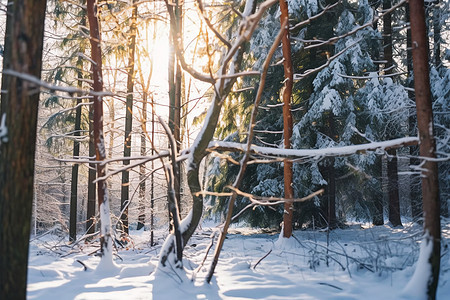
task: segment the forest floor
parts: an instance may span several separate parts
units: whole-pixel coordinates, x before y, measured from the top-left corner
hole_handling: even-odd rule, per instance
[[[119,267],[109,273],[95,271],[100,258],[92,254],[98,249],[98,245],[81,243],[74,246],[68,245],[66,236],[49,233],[43,236],[32,237],[30,248],[28,279],[28,299],[165,299],[185,300],[196,299],[346,299],[415,299],[419,294],[406,294],[403,290],[413,273],[418,256],[422,230],[420,226],[405,222],[402,228],[392,228],[388,225],[373,227],[368,224],[350,224],[346,229],[338,229],[328,232],[307,230],[295,231],[292,239],[279,238],[279,234],[271,234],[247,228],[234,227],[227,238],[211,284],[206,284],[205,280],[214,247],[205,263],[201,266],[207,249],[211,242],[211,235],[216,229],[205,222],[190,241],[185,251],[184,262],[185,272],[175,271],[169,267],[162,270],[157,270],[157,256],[164,238],[163,232],[156,232],[158,245],[149,247],[150,231],[130,231],[131,241],[127,247],[116,250],[115,262]],[[450,222],[443,222],[441,272],[437,299],[450,299]]]

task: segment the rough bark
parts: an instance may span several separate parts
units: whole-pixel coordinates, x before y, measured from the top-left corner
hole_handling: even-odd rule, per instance
[[[291,141],[293,125],[291,110],[291,103],[293,84],[293,70],[290,37],[289,30],[284,30],[282,41],[282,49],[284,61],[283,60],[284,71],[284,75],[283,104],[283,119],[284,149],[291,149]],[[292,181],[293,177],[292,162],[285,160],[284,163],[284,197],[288,199],[294,199]],[[283,227],[283,236],[288,239],[292,234],[292,220],[294,209],[293,202],[284,202]],[[279,0],[281,13],[280,20],[280,24],[286,24],[287,28],[289,28],[289,22],[288,24],[289,16],[288,5],[286,0]]]
[[[399,193],[398,180],[398,170],[396,154],[396,150],[392,149],[388,154],[393,158],[388,158],[387,162],[388,176],[389,213],[389,220],[393,226],[397,226],[402,225],[400,219]],[[383,17],[383,44],[385,65],[385,69],[384,71],[386,75],[392,74],[394,64],[393,61],[392,28],[392,21],[391,14],[385,14]],[[383,0],[383,10],[387,10],[391,8],[391,0]]]
[[[429,76],[428,55],[428,41],[426,33],[425,21],[424,4],[424,0],[409,0],[411,19],[411,31],[413,64],[414,74],[414,84],[416,99],[416,106],[418,125],[420,155],[424,160],[421,166],[422,174],[422,190],[425,238],[423,242],[432,243],[433,247],[428,260],[431,266],[431,276],[427,280],[427,295],[428,299],[435,299],[439,276],[440,264],[440,240],[441,236],[440,227],[440,205],[437,162],[432,159],[436,157],[436,143],[433,133],[433,122],[431,96]]]
[[[410,176],[410,192],[411,212],[413,220],[420,223],[422,222],[422,203],[420,187],[421,183],[419,174],[414,174]],[[408,120],[409,126],[409,132],[410,136],[417,136],[417,128],[416,111],[414,107],[410,112]],[[413,89],[414,83],[412,77],[413,70],[412,61],[412,55],[411,51],[407,51],[407,62],[408,78],[408,86]],[[409,148],[410,154],[410,165],[414,171],[414,166],[418,166],[420,162],[417,156],[419,152],[418,146],[412,146]],[[411,29],[412,28],[408,27],[407,32],[407,49],[411,49],[412,45],[411,40]],[[406,5],[406,22],[410,24],[410,16],[409,5]],[[415,96],[413,91],[408,91],[408,97],[414,101],[415,101]]]
[[[90,32],[90,36],[92,67],[93,91],[96,92],[93,96],[93,127],[96,161],[101,162],[105,160],[106,154],[103,131],[103,103],[102,98],[99,94],[103,91],[102,68],[102,59],[100,30],[99,29],[97,4],[95,0],[87,0],[87,10]],[[101,249],[100,254],[102,257],[102,261],[108,260],[112,260],[112,242],[111,229],[110,212],[108,194],[106,181],[100,178],[104,177],[106,169],[104,164],[96,163],[97,179],[97,197],[101,223],[100,236]]]
[[[34,163],[39,95],[39,87],[29,82],[19,78],[4,75],[2,81],[2,101],[0,119],[4,118],[7,132],[3,131],[0,138],[0,263],[2,270],[0,274],[0,299],[26,299],[27,275],[27,268],[33,197]],[[11,2],[8,8],[7,22],[8,26],[5,42],[5,49],[8,54],[4,67],[23,74],[31,75],[37,78],[41,77],[44,24],[46,5],[46,0],[16,0]]]

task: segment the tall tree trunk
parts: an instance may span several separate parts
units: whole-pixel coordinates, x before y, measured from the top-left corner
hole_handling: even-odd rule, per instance
[[[336,217],[336,189],[335,166],[335,158],[333,157],[328,158],[327,175],[327,187],[326,191],[327,197],[327,216],[328,228],[331,229],[335,228],[337,226]],[[334,140],[336,134],[335,127],[336,127],[334,115],[332,111],[328,111],[328,119],[327,123],[328,127],[328,136]]]
[[[71,188],[70,208],[69,225],[69,241],[75,241],[76,239],[77,224],[78,196],[78,181],[79,165],[75,163],[72,167]],[[76,101],[76,109],[75,118],[74,135],[75,137],[73,147],[73,158],[79,157],[80,152],[80,143],[77,139],[81,134],[81,123],[82,109],[81,105],[83,101],[81,97],[81,93],[77,93],[78,98]],[[76,64],[77,70],[77,86],[80,91],[83,86],[83,58],[79,57]],[[81,19],[81,26],[86,28],[86,18],[85,13]],[[85,48],[81,43],[79,51],[84,54]],[[85,4],[84,0],[82,3]]]
[[[75,163],[72,167],[71,186],[70,210],[69,225],[69,241],[76,241],[77,221],[77,214],[78,182],[79,165]],[[73,157],[74,158],[78,157],[80,153],[80,142],[76,139],[80,136],[81,126],[81,112],[82,108],[81,105],[82,101],[80,94],[78,94],[78,98],[76,102],[77,107],[76,110],[74,132]],[[79,59],[77,65],[79,69],[78,74],[78,83],[77,85],[80,90],[82,89],[82,82],[83,74],[82,72],[83,64],[81,59]]]
[[[282,49],[284,61],[283,63],[284,67],[284,76],[285,80],[283,92],[283,115],[284,127],[283,131],[284,135],[284,149],[291,149],[291,141],[293,124],[291,110],[291,103],[293,83],[293,71],[291,50],[289,30],[285,30],[282,40]],[[284,197],[287,199],[294,199],[293,194],[292,179],[293,175],[292,168],[292,161],[284,160]],[[292,233],[293,202],[288,201],[284,203],[283,226],[283,236],[287,238],[291,237]],[[286,0],[279,0],[281,14],[280,19],[280,23],[283,24],[289,19],[288,5]],[[289,27],[289,22],[287,21],[286,26]]]
[[[421,223],[422,215],[422,200],[420,196],[420,176],[413,173],[410,177],[410,192],[411,212],[413,220],[417,222]],[[416,127],[417,127],[416,112],[415,108],[412,108],[409,117],[408,121],[409,125],[409,132],[410,136],[416,136],[417,132]],[[407,51],[407,61],[408,81],[408,85],[410,88],[414,88],[413,76],[411,76],[413,71],[412,60],[412,55],[411,51]],[[419,152],[418,146],[412,146],[409,148],[410,154],[410,167],[419,165],[420,161],[417,157]],[[411,41],[411,30],[408,26],[407,33],[407,49],[411,49],[412,46]],[[406,22],[410,24],[410,15],[409,6],[410,5],[406,4]],[[414,101],[415,101],[415,96],[413,91],[409,90],[408,93],[408,97]]]
[[[168,70],[169,74],[168,78],[169,82],[169,127],[175,139],[177,148],[176,151],[178,152],[180,148],[180,130],[181,124],[180,120],[181,98],[181,88],[182,84],[181,68],[175,57],[173,42],[172,41],[174,36],[182,45],[182,34],[183,30],[182,23],[182,5],[179,0],[175,0],[174,12],[175,18],[174,24],[171,23],[170,27],[170,32],[171,38],[169,39],[170,43],[169,63]],[[178,166],[178,173],[173,175],[174,186],[177,204],[180,209],[181,207],[181,175],[179,172],[180,168]]]
[[[139,184],[139,211],[137,229],[138,230],[142,229],[145,225],[145,204],[146,186],[146,182],[145,165],[140,165],[139,174],[140,183]],[[147,112],[148,93],[145,89],[143,93],[142,114],[142,123],[143,121],[142,127],[143,129],[141,135],[140,155],[145,157],[146,153],[146,132]]]
[[[96,186],[94,182],[96,178],[96,164],[92,163],[89,163],[88,168],[88,195],[87,202],[86,229],[88,234],[91,234],[95,232],[95,225],[94,218],[95,220],[96,194]],[[88,128],[89,132],[89,154],[90,160],[95,160],[95,149],[94,136],[93,134],[94,130],[93,126],[94,116],[94,110],[93,105],[90,105],[88,115],[89,113],[89,124]]]
[[[440,17],[441,19],[439,2],[437,2],[433,7],[433,48],[434,64],[437,70],[438,69],[440,68],[442,63],[441,58],[441,48],[440,50],[441,42],[441,32]]]
[[[441,23],[440,25],[441,14],[440,9],[441,11],[440,3],[442,2],[433,3],[433,53],[434,63],[435,67],[438,72],[442,69],[441,50]],[[448,201],[441,201],[441,216],[448,218],[449,216],[449,212]]]
[[[96,157],[96,162],[101,162],[105,160],[106,155],[103,131],[103,105],[102,96],[98,95],[103,91],[102,68],[102,54],[100,41],[101,41],[98,18],[98,13],[96,0],[87,0],[87,13],[89,22],[91,50],[92,67],[93,89],[95,93],[93,96],[93,106],[94,110],[93,127]],[[96,163],[97,179],[97,195],[101,226],[100,235],[101,250],[100,254],[102,258],[98,268],[110,268],[112,265],[112,242],[110,212],[107,185],[105,180],[100,178],[105,176],[106,170],[105,165],[101,163]]]
[[[133,116],[132,112],[133,106],[133,99],[135,71],[136,36],[137,10],[136,0],[133,0],[133,6],[129,36],[128,51],[129,56],[128,60],[127,77],[127,88],[126,107],[125,130],[124,153],[124,157],[130,157],[131,153],[131,142],[132,120]],[[129,192],[129,170],[122,171],[121,201],[121,211],[122,209],[121,219],[124,231],[128,234],[129,231],[128,220]],[[129,165],[130,161],[125,159],[122,164]]]
[[[421,248],[421,255],[427,256],[423,261],[431,267],[430,277],[426,278],[427,294],[428,299],[435,299],[439,276],[440,264],[440,241],[441,237],[440,226],[440,206],[437,162],[433,159],[436,158],[436,144],[433,133],[433,122],[428,60],[428,43],[425,25],[424,0],[410,0],[409,2],[411,17],[411,36],[414,47],[412,48],[414,75],[414,83],[416,98],[416,105],[418,125],[420,155],[424,160],[421,166],[422,174],[422,189],[423,203],[424,225],[425,234],[424,239],[425,247]],[[417,266],[416,271],[414,275],[420,276],[424,266]],[[431,245],[431,252],[429,249]]]
[[[383,198],[382,187],[382,168],[383,170],[382,157],[378,154],[375,159],[374,163],[372,167],[372,172],[374,179],[370,184],[370,190],[369,194],[373,204],[372,225],[379,226],[384,224]],[[377,47],[379,45],[381,46],[381,41],[376,40],[377,46],[373,47],[372,52],[373,57],[380,62],[381,59],[381,47]],[[373,28],[377,28],[379,23],[377,18],[373,24]],[[380,3],[377,2],[373,8],[374,10],[379,8]],[[380,68],[379,64],[377,64],[376,67],[377,72],[379,72]]]
[[[33,197],[34,164],[39,97],[39,87],[29,82],[19,78],[3,74],[2,85],[2,102],[0,114],[0,165],[0,263],[2,269],[0,273],[0,299],[26,299],[27,275],[27,268]],[[7,14],[7,29],[5,41],[6,58],[10,61],[5,61],[4,68],[23,74],[27,74],[37,78],[41,77],[44,24],[46,5],[46,0],[15,0],[8,5]]]
[[[154,180],[154,160],[152,160],[151,165],[151,169],[150,184],[151,182],[150,190],[151,188],[150,195],[150,200],[151,198],[150,207],[150,213],[151,211],[150,220],[150,244],[151,246],[155,245],[154,240],[154,195],[155,197],[154,189],[155,185]],[[152,144],[151,155],[153,156],[155,153],[154,143],[155,133],[155,112],[154,107],[155,103],[152,95],[151,101],[152,111],[152,118],[151,122],[152,126],[151,133]]]
[[[388,174],[389,214],[389,220],[393,226],[401,226],[400,214],[398,178],[398,170],[396,154],[397,156],[396,149],[392,149],[387,152],[393,158],[388,158],[387,163]],[[392,31],[392,23],[391,14],[387,14],[383,16],[383,42],[385,66],[385,74],[387,75],[392,74],[393,66]],[[383,10],[391,9],[391,0],[383,0]]]

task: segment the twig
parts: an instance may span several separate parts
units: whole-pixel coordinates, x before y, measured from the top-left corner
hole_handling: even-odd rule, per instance
[[[272,252],[272,249],[261,258],[257,261],[253,268],[254,269],[256,269],[257,265],[264,259]]]
[[[324,282],[320,282],[317,284],[321,285],[325,285],[331,287],[332,287],[339,290],[343,290],[343,289],[334,285]]]
[[[87,271],[89,269],[85,263],[78,259],[76,261],[81,264],[84,268],[84,271]]]

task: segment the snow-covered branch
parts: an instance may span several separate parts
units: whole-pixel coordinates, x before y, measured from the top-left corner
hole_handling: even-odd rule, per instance
[[[250,150],[252,154],[267,155],[277,157],[283,157],[295,159],[296,158],[305,158],[318,157],[316,158],[331,156],[344,156],[361,153],[368,151],[384,150],[392,148],[398,148],[408,146],[417,145],[419,141],[419,137],[405,137],[386,141],[355,145],[317,149],[283,149],[257,146],[252,144]],[[247,149],[247,144],[240,144],[242,143],[214,141],[210,143],[209,148],[212,150],[245,152]]]
[[[113,96],[114,94],[110,92],[106,91],[96,92],[98,91],[88,91],[72,87],[66,87],[54,85],[48,83],[34,76],[9,69],[2,71],[3,75],[7,75],[19,78],[34,84],[37,86],[50,90],[63,92],[71,94],[75,94],[90,95],[102,97],[103,96]]]

